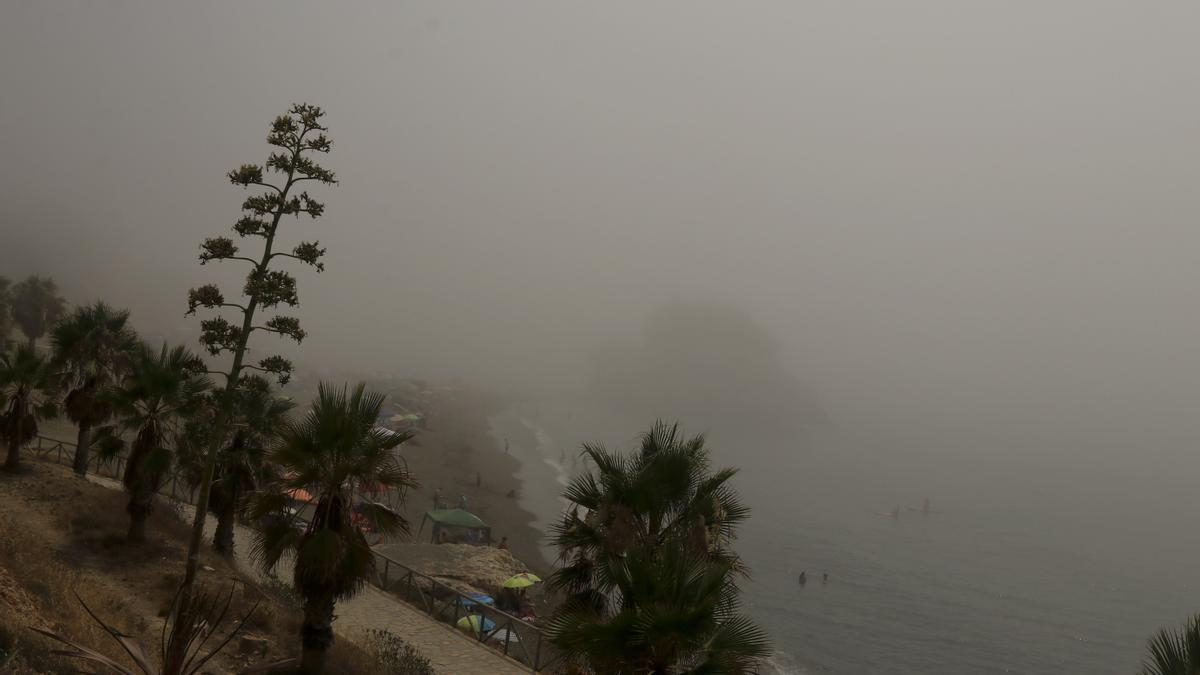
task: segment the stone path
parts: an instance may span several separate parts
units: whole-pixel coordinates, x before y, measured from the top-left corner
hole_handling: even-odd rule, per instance
[[[531,671],[445,624],[437,621],[409,605],[369,585],[355,597],[337,604],[334,627],[337,634],[361,644],[367,630],[373,628],[386,629],[401,637],[431,661],[438,673],[445,675],[528,675]],[[235,566],[247,576],[261,581],[265,578],[261,571],[249,558],[248,552],[252,534],[248,527],[236,526]],[[89,474],[88,479],[97,484],[116,489],[123,489],[118,481]],[[290,564],[285,561],[280,564],[277,574],[282,579],[291,578]],[[194,517],[194,506],[177,502],[189,523]],[[209,515],[206,527],[206,541],[210,541],[217,520]]]

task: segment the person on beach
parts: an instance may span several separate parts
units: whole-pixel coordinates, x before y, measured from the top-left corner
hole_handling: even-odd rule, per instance
[[[828,583],[829,579],[829,576],[827,572],[822,573],[822,583],[824,584]]]
[[[460,495],[460,498],[458,504],[458,508],[463,510],[467,510],[467,497],[464,493],[464,495]]]
[[[508,541],[506,536],[502,536],[497,548],[501,550],[508,550]]]
[[[806,572],[802,571],[799,576],[798,581],[799,585],[804,586],[807,580],[806,576]]]
[[[433,495],[433,506],[434,510],[438,510],[443,508],[442,503],[442,489],[439,487],[435,489]]]
[[[506,454],[509,454],[509,439],[505,438],[504,441],[504,450]]]

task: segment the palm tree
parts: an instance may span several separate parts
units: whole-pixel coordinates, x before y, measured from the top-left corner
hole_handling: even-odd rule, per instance
[[[1190,618],[1180,630],[1163,628],[1150,640],[1147,647],[1149,654],[1142,671],[1142,675],[1200,675],[1200,613]]]
[[[757,660],[769,654],[769,644],[764,632],[738,611],[738,579],[747,574],[732,546],[737,526],[750,515],[728,483],[737,471],[730,468],[712,471],[703,435],[685,439],[677,426],[658,423],[642,436],[640,450],[629,456],[613,453],[598,445],[584,445],[583,454],[597,469],[574,478],[563,493],[573,506],[552,529],[552,541],[561,549],[561,564],[550,580],[550,586],[565,593],[566,601],[548,625],[551,639],[573,659],[599,673],[747,673]]]
[[[63,403],[68,418],[78,426],[77,445],[73,469],[80,477],[85,476],[87,471],[92,429],[108,421],[112,414],[112,406],[105,395],[107,387],[117,380],[129,366],[132,356],[138,347],[138,336],[128,325],[129,311],[116,310],[102,302],[77,308],[55,326],[51,335],[56,361],[71,389]]]
[[[13,286],[10,291],[12,317],[26,337],[31,346],[62,318],[65,313],[66,303],[60,295],[56,284],[52,278],[33,275]]]
[[[266,459],[268,448],[280,435],[295,404],[291,399],[277,396],[263,377],[244,377],[242,384],[235,393],[232,421],[233,436],[221,449],[209,501],[209,510],[218,517],[213,539],[214,550],[230,560],[234,553],[234,537],[236,520],[246,495],[257,489],[275,476]],[[200,487],[203,478],[204,456],[212,429],[206,419],[187,425],[186,438],[179,440],[180,459],[192,488]],[[223,393],[217,389],[209,399],[213,412]]]
[[[38,354],[31,345],[21,344],[14,351],[0,356],[0,403],[4,411],[0,418],[0,435],[8,444],[5,468],[13,471],[19,467],[21,447],[37,436],[39,419],[46,419],[55,416],[53,371],[48,360]]]
[[[203,395],[210,384],[203,375],[204,365],[200,359],[182,346],[171,348],[164,345],[157,354],[145,345],[136,351],[127,374],[121,384],[111,389],[110,395],[114,412],[118,420],[117,426],[102,429],[100,449],[105,456],[112,456],[124,449],[125,442],[118,438],[118,430],[134,434],[122,482],[130,496],[127,510],[130,514],[129,541],[140,542],[145,540],[146,521],[152,509],[153,498],[174,462],[174,449],[167,444],[177,438],[188,419],[203,409]]]
[[[382,535],[408,531],[408,524],[397,510],[405,489],[415,484],[395,449],[412,436],[381,431],[374,426],[385,396],[366,392],[363,383],[349,391],[322,382],[311,408],[302,419],[289,422],[269,457],[283,474],[274,489],[258,494],[251,516],[268,523],[259,531],[252,553],[266,571],[272,572],[285,554],[294,554],[293,587],[303,599],[302,652],[300,673],[323,673],[326,654],[334,639],[332,626],[336,601],[354,596],[375,574],[375,559],[362,530],[351,521],[352,510],[365,515]],[[309,495],[310,519],[301,532],[286,514],[287,494],[297,495],[301,489]],[[398,502],[391,504],[358,500],[362,485],[395,490]]]

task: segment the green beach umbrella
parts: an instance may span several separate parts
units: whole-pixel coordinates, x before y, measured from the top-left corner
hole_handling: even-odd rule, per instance
[[[502,586],[506,588],[525,588],[531,586],[542,581],[536,574],[526,572],[515,575],[504,582]]]

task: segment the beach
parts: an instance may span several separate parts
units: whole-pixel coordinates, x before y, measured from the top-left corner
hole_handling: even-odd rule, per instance
[[[479,391],[463,386],[436,388],[426,414],[426,429],[419,430],[415,439],[403,445],[401,453],[419,486],[407,493],[404,510],[412,526],[413,542],[428,542],[431,528],[420,529],[425,511],[433,508],[435,491],[440,489],[443,501],[449,506],[457,506],[461,497],[466,497],[466,509],[491,525],[493,543],[507,536],[509,551],[540,575],[549,571],[550,561],[543,546],[544,534],[534,514],[523,506],[521,496],[528,488],[519,476],[522,468],[522,461],[512,453],[505,453],[502,443],[492,432],[489,417],[500,413],[504,406],[502,402]],[[510,445],[525,445],[512,438]]]

